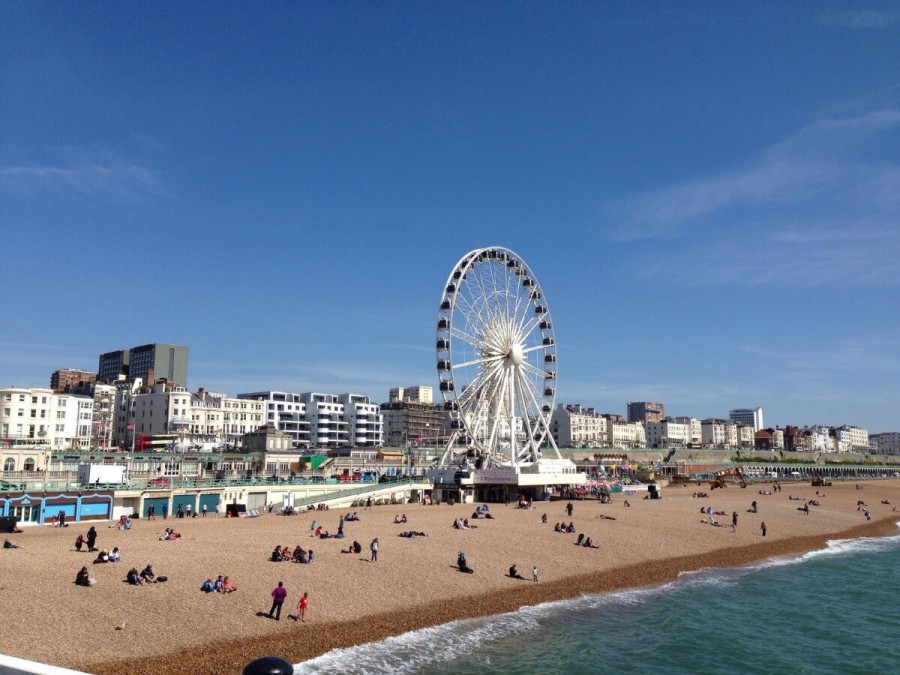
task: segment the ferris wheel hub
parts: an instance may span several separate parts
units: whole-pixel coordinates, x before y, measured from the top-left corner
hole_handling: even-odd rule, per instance
[[[523,348],[521,344],[513,344],[510,349],[508,356],[508,358],[514,365],[518,366],[522,365],[524,358],[524,353]]]

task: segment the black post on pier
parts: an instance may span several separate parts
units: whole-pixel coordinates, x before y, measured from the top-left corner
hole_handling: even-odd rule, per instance
[[[293,665],[280,657],[266,656],[257,659],[247,664],[242,671],[242,675],[293,675],[294,671]]]

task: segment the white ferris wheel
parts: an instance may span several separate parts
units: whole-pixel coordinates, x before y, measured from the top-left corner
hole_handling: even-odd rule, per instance
[[[536,276],[520,256],[505,247],[489,247],[474,250],[463,256],[452,270],[442,292],[437,323],[436,352],[439,389],[451,419],[450,439],[439,464],[445,467],[465,467],[485,469],[533,464],[543,458],[562,460],[550,430],[549,422],[554,403],[557,383],[557,362],[556,343],[547,302]]]

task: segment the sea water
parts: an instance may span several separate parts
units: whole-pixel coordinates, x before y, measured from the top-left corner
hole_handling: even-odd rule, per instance
[[[676,581],[657,587],[590,596],[523,608],[515,612],[476,619],[462,620],[347,649],[336,650],[296,666],[297,673],[422,673],[426,674],[539,673],[591,673],[602,671],[645,673],[900,673],[900,540],[899,536],[832,541],[823,549],[795,557],[771,559],[751,566],[682,574]]]

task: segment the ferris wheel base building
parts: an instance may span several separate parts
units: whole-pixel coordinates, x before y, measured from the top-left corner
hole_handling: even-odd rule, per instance
[[[558,487],[583,484],[587,479],[584,473],[578,472],[574,463],[567,459],[540,459],[529,465],[475,469],[444,467],[435,469],[430,472],[436,498],[445,501],[450,498],[463,503],[484,502],[498,502],[522,493],[538,500]]]

